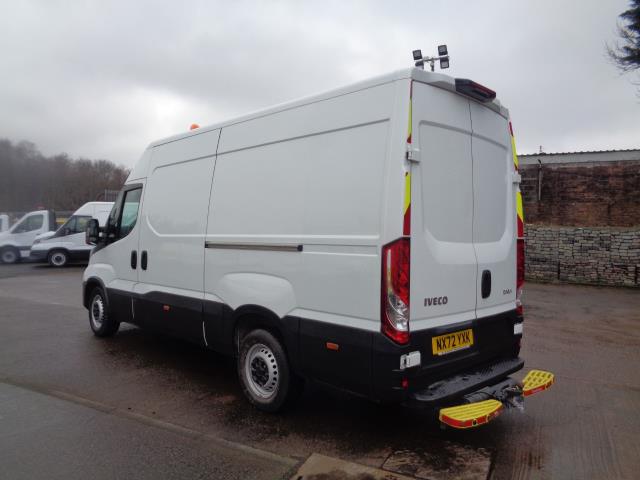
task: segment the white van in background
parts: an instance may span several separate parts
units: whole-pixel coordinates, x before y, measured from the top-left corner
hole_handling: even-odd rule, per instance
[[[509,375],[524,367],[519,355],[523,321],[521,297],[524,274],[522,220],[517,163],[508,112],[495,98],[495,92],[472,81],[409,68],[327,93],[152,143],[130,173],[104,229],[89,221],[88,240],[97,244],[83,277],[84,306],[88,309],[91,328],[98,337],[113,335],[122,321],[165,332],[237,358],[237,370],[246,398],[261,410],[277,411],[298,391],[305,379],[322,382],[375,400],[438,408],[473,401],[474,417],[460,419],[460,411],[440,410],[441,421],[459,428],[487,422],[514,396],[528,395]]]
[[[88,202],[74,212],[72,216],[56,231],[39,235],[35,240],[30,251],[30,259],[37,261],[46,262],[55,267],[63,267],[71,261],[87,261],[93,246],[86,243],[86,237],[85,233],[88,221],[93,218],[98,220],[99,226],[105,226],[106,221],[113,206],[113,202]]]
[[[0,214],[0,233],[5,231],[9,229],[10,225],[9,220],[9,216],[6,214]]]
[[[23,258],[27,258],[32,244],[38,235],[50,231],[55,230],[56,226],[55,212],[48,210],[38,210],[26,214],[7,231],[0,233],[0,260],[4,263],[10,264],[18,262]]]

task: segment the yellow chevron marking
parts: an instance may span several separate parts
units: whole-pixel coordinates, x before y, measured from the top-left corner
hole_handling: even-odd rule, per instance
[[[405,175],[405,193],[404,198],[403,215],[407,211],[411,203],[411,175],[408,171]]]

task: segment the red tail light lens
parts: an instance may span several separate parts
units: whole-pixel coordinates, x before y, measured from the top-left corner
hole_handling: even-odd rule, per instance
[[[525,272],[525,242],[524,238],[517,238],[517,272],[516,295],[516,310],[518,315],[523,315],[522,295],[523,291]]]
[[[382,252],[382,281],[381,304],[381,332],[397,343],[406,345],[409,341],[410,274],[410,238],[401,238],[383,247]]]

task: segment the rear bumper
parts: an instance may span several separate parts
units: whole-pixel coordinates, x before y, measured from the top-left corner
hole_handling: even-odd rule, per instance
[[[373,395],[378,401],[410,404],[425,407],[446,403],[473,391],[495,383],[505,378],[510,374],[523,368],[524,363],[519,357],[521,334],[514,334],[514,324],[522,322],[522,317],[517,315],[515,309],[497,315],[441,327],[411,332],[409,346],[399,346],[382,334],[376,334],[373,339],[372,372]],[[469,328],[473,329],[474,345],[467,349],[440,356],[434,355],[432,351],[432,337]],[[400,356],[413,352],[420,352],[421,362],[419,366],[403,369],[400,365]]]
[[[451,403],[465,395],[495,384],[503,380],[509,375],[524,368],[524,361],[519,358],[497,360],[459,373],[448,378],[434,383],[421,390],[412,392],[404,403],[410,407],[428,408],[434,408]]]

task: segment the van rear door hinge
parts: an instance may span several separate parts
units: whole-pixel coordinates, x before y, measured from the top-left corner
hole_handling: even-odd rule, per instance
[[[420,151],[418,148],[414,147],[410,144],[408,144],[407,147],[407,160],[418,163],[420,160]]]
[[[516,184],[520,184],[521,182],[521,175],[517,172],[513,172],[512,175],[512,183]]]

